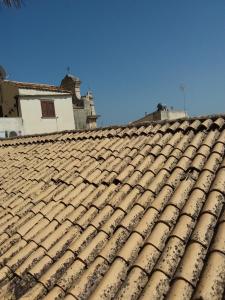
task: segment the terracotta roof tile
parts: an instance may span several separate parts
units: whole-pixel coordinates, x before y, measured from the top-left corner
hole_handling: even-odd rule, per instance
[[[81,251],[81,252],[78,256],[78,258],[86,264],[88,265],[88,264],[94,260],[98,253],[100,253],[101,249],[103,248],[107,241],[108,236],[104,231],[103,233],[102,231],[98,233],[88,245],[85,249]]]
[[[195,188],[197,188],[201,190],[206,193],[208,192],[214,178],[214,174],[211,174],[213,173],[207,170],[203,170],[200,175],[194,187]]]
[[[195,223],[193,219],[187,215],[181,215],[175,226],[170,235],[170,236],[179,238],[181,240],[184,242],[187,242],[194,227]]]
[[[201,121],[199,120],[195,120],[189,124],[189,128],[194,129],[194,130],[198,128],[201,124]]]
[[[179,262],[184,253],[185,249],[185,244],[179,238],[175,237],[171,237],[167,243],[165,248],[156,265],[155,268],[156,269],[161,271],[169,277],[172,278],[175,272]]]
[[[67,294],[65,297],[66,300],[77,300],[75,297],[70,294]]]
[[[191,236],[191,240],[193,241],[197,241],[198,242],[207,248],[210,243],[214,232],[214,228],[216,224],[216,218],[212,215],[209,213],[206,213],[202,214],[197,223]]]
[[[143,239],[141,235],[135,232],[133,233],[132,233],[128,239],[125,244],[119,252],[117,256],[121,258],[129,264],[134,260],[141,247],[143,243]]]
[[[44,229],[39,232],[38,233],[34,238],[33,236],[33,240],[38,244],[42,244],[43,240],[44,242],[46,238],[47,237],[52,234],[57,227],[58,226],[58,222],[54,220],[50,222]]]
[[[64,237],[69,232],[76,232],[74,233],[79,234],[79,231],[77,227],[71,227],[71,222],[66,220],[63,224],[58,226],[57,222],[51,222],[53,225],[54,230],[53,231],[49,229],[49,231],[47,237],[41,243],[42,247],[46,248],[44,249],[49,249],[60,239]],[[38,238],[35,239],[38,240]]]
[[[39,282],[41,282],[46,289],[50,289],[53,287],[57,280],[60,276],[60,274],[62,271],[64,269],[71,265],[71,264],[74,260],[74,256],[72,252],[68,251],[67,251],[58,259],[57,263],[53,263],[43,275],[39,278]]]
[[[128,239],[129,233],[127,230],[121,227],[119,227],[116,231],[115,233],[105,246],[98,255],[102,257],[110,263],[112,263],[117,253],[121,248],[127,239]]]
[[[178,167],[176,167],[172,172],[168,179],[167,178],[166,184],[170,186],[170,187],[174,189],[175,188],[178,186],[181,180],[184,176],[185,173],[184,170]]]
[[[134,266],[137,266],[143,270],[149,275],[151,275],[150,274],[154,268],[158,259],[159,258],[161,253],[157,248],[152,245],[148,244],[146,244],[140,253],[137,259],[134,263]]]
[[[219,117],[221,118],[216,119],[214,122],[215,126],[216,124],[220,129],[224,124],[225,122],[223,118]]]
[[[125,212],[124,211],[120,209],[116,209],[115,211],[105,224],[101,227],[101,230],[105,232],[109,235],[111,235],[119,224],[124,217],[125,216]]]
[[[221,168],[218,172],[218,173],[212,185],[211,190],[216,190],[224,194],[225,192],[225,168]]]
[[[151,204],[150,202],[151,207],[152,207],[159,211],[162,211],[170,198],[173,192],[173,190],[171,186],[165,185],[158,194],[155,198],[151,199]]]
[[[94,289],[95,289],[97,285],[103,277],[102,274],[104,274],[109,267],[106,261],[102,258],[98,257],[90,266],[81,277],[78,281],[75,282],[73,287],[68,292],[78,299],[84,299],[89,297]]]
[[[96,228],[99,229],[102,225],[106,224],[105,223],[113,213],[114,211],[114,210],[110,205],[106,205],[94,218],[90,223],[92,225]]]
[[[222,126],[221,130],[222,129],[220,132],[220,134],[217,140],[217,142],[220,142],[224,144],[225,142],[225,130]]]
[[[146,241],[146,244],[150,244],[157,248],[160,251],[162,251],[165,245],[165,243],[169,235],[170,229],[168,225],[164,223],[160,222],[159,223],[158,222],[154,228]]]
[[[66,297],[65,296],[65,292],[58,286],[55,286],[43,299],[48,300],[56,300],[62,298]]]
[[[78,260],[75,260],[71,266],[65,270],[64,276],[60,278],[57,282],[57,286],[61,287],[64,290],[68,290],[76,280],[80,278],[81,275],[84,271],[86,266],[85,265],[82,261]]]
[[[81,236],[80,234],[78,234],[75,236],[75,240],[69,245],[68,249],[75,253],[76,254],[78,254],[81,250],[87,246],[91,239],[92,239],[96,236],[97,232],[97,231],[93,226],[89,226],[82,232]]]
[[[193,288],[191,284],[186,281],[182,279],[177,279],[177,280],[173,282],[171,287],[167,295],[167,299],[170,300],[182,300],[191,299],[192,294],[193,292]]]
[[[175,206],[179,209],[182,209],[188,197],[191,190],[194,185],[195,181],[191,178],[187,178],[187,179],[181,181],[180,185],[177,188],[172,196],[168,202],[168,204],[171,204]]]
[[[213,251],[217,251],[222,253],[225,254],[225,236],[224,234],[225,222],[219,224],[217,229],[216,232],[215,238],[212,244],[211,249]]]
[[[140,221],[144,213],[144,208],[141,206],[137,204],[133,206],[129,213],[130,214],[127,214],[120,224],[120,226],[122,226],[128,230],[129,231],[137,225]]]
[[[159,219],[159,221],[160,221],[166,224],[170,227],[172,227],[176,222],[178,218],[179,214],[179,209],[173,205],[168,205],[164,210],[161,215]]]
[[[58,92],[65,93],[69,93],[69,91],[67,91],[64,89],[60,87],[46,84],[28,83],[20,82],[16,81],[12,81],[6,80],[6,84],[14,85],[15,86],[19,88],[27,89],[31,89],[44,90]]]
[[[80,233],[78,228],[71,227],[60,239],[56,241],[54,245],[51,245],[51,247],[49,251],[48,250],[48,255],[53,259],[55,260],[61,256],[66,250],[66,247],[72,243],[78,236],[79,238]]]
[[[213,150],[212,154],[213,153],[217,153],[221,156],[223,156],[224,152],[224,144],[220,142],[218,142],[214,145]]]
[[[7,262],[7,266],[12,270],[16,270],[27,257],[38,248],[37,244],[31,241],[18,253],[14,256]]]
[[[151,299],[155,299],[154,300],[158,299],[162,299],[163,297],[167,292],[169,288],[169,279],[165,274],[160,271],[155,271],[151,276],[148,282],[141,295],[140,294],[140,299],[145,300],[149,299],[149,295],[151,295]]]
[[[187,281],[194,286],[196,286],[198,280],[204,264],[204,259],[206,254],[206,250],[203,245],[195,242],[189,245],[186,249],[179,265],[177,271],[175,275],[175,278],[181,278]]]
[[[210,214],[214,215],[217,219],[220,214],[224,204],[225,200],[224,196],[221,193],[216,191],[211,191],[213,192],[210,192],[208,197],[203,207],[201,212],[203,213],[207,212],[208,213],[212,213]]]
[[[96,300],[99,299],[112,299],[116,295],[117,291],[121,285],[123,280],[125,279],[127,271],[127,266],[126,262],[122,259],[121,258],[117,258],[112,264],[110,268],[100,282],[96,289],[95,289],[90,297],[90,299]]]
[[[225,172],[224,147],[225,143],[224,116],[212,116],[199,118],[111,128],[33,136],[4,140],[0,140],[0,185],[0,298],[39,299],[149,299],[149,294],[154,299],[222,299],[224,295],[225,278],[224,274],[225,252]]]
[[[210,254],[210,255],[205,266],[205,268],[201,276],[195,292],[194,291],[193,299],[200,299],[198,298],[207,299],[222,299],[224,294],[225,278],[225,258],[223,254],[216,252],[214,252]]]
[[[122,286],[119,292],[116,296],[116,299],[127,299],[138,298],[138,297],[148,280],[146,273],[139,268],[138,267],[134,267],[127,276],[127,277]]]

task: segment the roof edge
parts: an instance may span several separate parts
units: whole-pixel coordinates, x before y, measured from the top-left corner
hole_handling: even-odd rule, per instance
[[[29,89],[44,90],[48,90],[52,91],[61,92],[65,93],[66,92],[71,94],[71,91],[67,90],[60,86],[58,86],[42,83],[23,82],[17,81],[7,80],[4,80],[3,83],[5,83],[9,84],[13,86],[15,86],[22,89]]]
[[[75,129],[71,130],[57,131],[48,133],[32,134],[19,136],[15,137],[5,138],[0,138],[0,142],[2,140],[14,140],[24,138],[48,136],[59,134],[72,133],[90,132],[90,131],[94,132],[102,130],[114,129],[123,128],[135,128],[133,127],[139,128],[143,126],[148,126],[152,124],[157,125],[155,124],[160,124],[162,125],[167,123],[171,124],[177,122],[182,122],[186,120],[188,121],[203,120],[210,119],[215,120],[221,117],[225,119],[225,113],[221,113],[223,114],[217,114],[198,116],[182,118],[171,120],[148,121],[135,124],[131,123],[124,125],[112,125],[104,127],[100,127],[92,129],[85,129],[77,130]]]

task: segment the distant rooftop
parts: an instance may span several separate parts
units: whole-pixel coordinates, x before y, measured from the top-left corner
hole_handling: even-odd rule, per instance
[[[173,120],[188,117],[188,115],[186,111],[182,110],[178,110],[161,103],[158,103],[157,108],[157,110],[149,114],[145,113],[145,116],[133,122],[131,122],[135,124],[138,123],[153,121],[166,120]]]

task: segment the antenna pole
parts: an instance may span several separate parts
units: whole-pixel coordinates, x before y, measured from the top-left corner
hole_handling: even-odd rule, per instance
[[[180,84],[180,89],[183,94],[184,107],[184,111],[186,114],[186,86],[184,84]]]

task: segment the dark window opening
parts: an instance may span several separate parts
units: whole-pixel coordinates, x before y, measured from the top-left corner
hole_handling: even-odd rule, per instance
[[[55,117],[55,112],[54,101],[42,100],[44,101],[41,101],[42,117]]]

